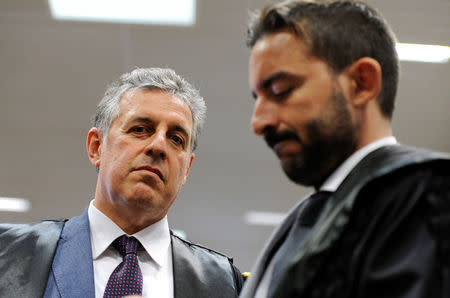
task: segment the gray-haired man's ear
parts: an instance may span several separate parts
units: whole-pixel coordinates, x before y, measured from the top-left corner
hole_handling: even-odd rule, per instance
[[[88,155],[89,159],[94,166],[98,169],[100,164],[102,148],[103,139],[102,138],[102,134],[97,127],[92,127],[89,131],[87,137],[86,144],[86,148]]]

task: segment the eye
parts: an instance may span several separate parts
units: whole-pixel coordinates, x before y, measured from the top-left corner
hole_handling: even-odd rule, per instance
[[[293,89],[290,84],[282,83],[273,83],[271,87],[271,91],[273,95],[274,96],[280,98],[287,96]]]
[[[287,88],[289,89],[285,89],[280,91],[273,91],[273,95],[278,98],[280,98],[280,99],[288,96],[292,90],[292,88]]]
[[[184,139],[177,135],[173,135],[169,138],[178,145],[184,146]]]
[[[295,76],[291,76],[287,77],[282,77],[278,79],[271,81],[268,87],[270,94],[275,99],[282,100],[286,99],[295,91],[302,86],[305,80],[301,77]]]
[[[130,128],[128,132],[130,133],[137,134],[143,134],[148,132],[149,130],[148,131],[147,127],[143,126],[134,126]]]

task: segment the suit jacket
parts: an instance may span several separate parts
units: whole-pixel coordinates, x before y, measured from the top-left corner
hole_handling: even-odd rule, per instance
[[[270,284],[268,297],[409,297],[450,297],[450,193],[449,156],[403,146],[388,146],[379,149],[366,156],[352,171],[326,203],[316,223],[305,238],[280,279],[279,285]],[[303,205],[299,204],[292,210],[284,221],[274,232],[258,259],[250,277],[246,282],[240,297],[245,298],[254,297],[256,290],[268,264],[292,225],[296,214]]]
[[[82,215],[67,221],[61,231],[61,222],[56,222],[60,229],[54,227],[54,223],[43,222],[37,225],[44,225],[40,231],[35,230],[31,233],[29,225],[13,226],[15,225],[0,226],[0,248],[7,251],[6,255],[0,258],[0,272],[10,273],[7,268],[16,267],[10,279],[0,281],[0,297],[41,297],[43,292],[43,297],[94,297],[94,282],[93,265],[87,208]],[[171,234],[173,265],[174,291],[174,297],[237,297],[242,285],[242,280],[239,272],[232,264],[232,260],[223,255],[209,249],[190,243]],[[38,245],[32,244],[34,240],[41,237],[48,237]],[[41,251],[43,247],[48,247],[48,251],[43,258]],[[52,252],[52,247],[44,244],[54,243],[54,258]],[[48,239],[49,230],[54,240]],[[21,242],[24,237],[28,239],[27,243]],[[25,259],[25,263],[20,263],[20,259]]]

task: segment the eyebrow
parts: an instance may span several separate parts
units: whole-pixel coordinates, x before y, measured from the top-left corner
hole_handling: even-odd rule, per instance
[[[256,84],[256,86],[255,90],[262,89],[266,89],[275,81],[277,81],[283,79],[287,79],[296,78],[297,76],[293,74],[283,71],[278,71],[280,72],[276,72],[265,78]],[[255,100],[257,96],[255,91],[252,91],[252,96]]]
[[[154,122],[151,118],[147,117],[136,117],[132,119],[127,123],[129,124],[136,123],[134,122],[149,124],[153,124]]]
[[[175,131],[177,131],[184,135],[188,141],[189,143],[191,138],[190,136],[186,129],[182,126],[179,125],[175,125],[172,129]]]

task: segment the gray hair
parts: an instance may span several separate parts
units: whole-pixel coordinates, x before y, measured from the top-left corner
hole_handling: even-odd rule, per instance
[[[193,86],[183,78],[177,74],[172,69],[156,68],[139,68],[127,73],[123,74],[119,79],[108,86],[102,99],[98,104],[95,115],[93,119],[93,126],[98,128],[106,139],[111,123],[119,116],[119,103],[124,93],[130,90],[143,88],[146,89],[159,89],[180,97],[189,107],[192,115],[193,123],[193,128],[191,144],[191,150],[193,151],[197,148],[198,138],[204,125],[206,117],[206,105],[204,100]]]

